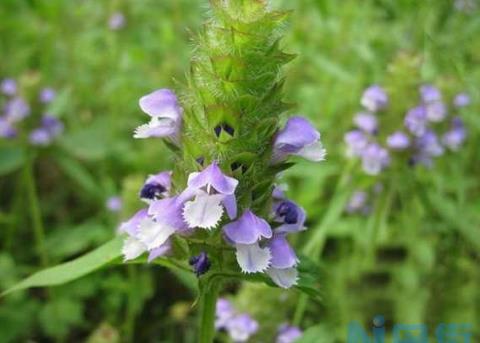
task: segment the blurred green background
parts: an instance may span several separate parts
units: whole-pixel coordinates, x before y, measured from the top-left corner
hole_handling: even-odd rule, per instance
[[[328,151],[328,161],[321,164],[302,163],[286,173],[285,180],[291,184],[287,194],[307,209],[309,231],[299,236],[295,245],[320,263],[322,303],[316,303],[297,294],[253,285],[232,285],[237,305],[259,321],[261,329],[251,342],[273,342],[277,323],[294,321],[305,330],[304,342],[346,342],[348,322],[356,319],[369,328],[374,315],[381,313],[387,318],[387,328],[398,322],[427,322],[431,331],[441,322],[472,323],[476,341],[480,340],[480,151],[479,87],[480,81],[480,8],[460,7],[462,1],[440,0],[320,0],[272,1],[272,7],[294,10],[282,44],[288,52],[300,54],[287,68],[286,98],[297,105],[295,112],[308,116],[318,127]],[[160,87],[175,88],[176,82],[183,82],[192,51],[191,34],[199,30],[208,10],[208,1],[186,0],[95,1],[91,0],[1,0],[0,5],[0,78],[15,78],[27,100],[36,98],[36,90],[49,85],[58,91],[57,99],[47,108],[63,120],[66,131],[52,147],[36,150],[14,141],[0,140],[0,290],[43,266],[37,250],[39,215],[45,232],[45,244],[49,266],[78,256],[112,237],[119,222],[139,206],[136,194],[146,175],[172,167],[166,147],[158,140],[133,140],[132,130],[145,120],[137,105],[140,96]],[[0,342],[119,342],[195,342],[195,309],[190,308],[195,290],[189,280],[152,266],[127,266],[103,271],[64,286],[19,293],[0,300]],[[352,126],[352,117],[359,109],[359,99],[366,86],[376,82],[396,91],[399,108],[414,106],[410,79],[414,69],[417,84],[429,81],[451,92],[468,91],[473,103],[462,115],[468,126],[468,141],[459,153],[442,157],[430,171],[423,168],[384,176],[381,181],[393,190],[396,197],[386,209],[381,197],[370,216],[345,216],[342,208],[353,189],[352,180],[361,174],[344,156],[343,135]],[[124,207],[120,213],[109,212],[104,203],[115,194],[123,197]],[[371,228],[389,232],[378,240],[367,242],[361,237]],[[124,27],[110,29],[108,20],[118,11],[125,16]],[[313,240],[316,249],[304,248]],[[40,115],[40,109],[32,108],[34,115]],[[38,197],[38,212],[32,202]],[[36,193],[32,195],[32,174]]]

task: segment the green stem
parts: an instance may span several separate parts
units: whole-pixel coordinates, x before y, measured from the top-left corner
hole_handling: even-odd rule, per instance
[[[31,218],[33,227],[33,231],[35,240],[35,245],[36,251],[40,259],[42,267],[48,266],[48,257],[46,252],[45,243],[45,237],[38,197],[37,195],[36,186],[35,180],[33,172],[33,158],[26,163],[24,170],[25,185],[27,192],[28,201],[31,213]]]
[[[214,337],[215,333],[215,329],[214,325],[215,317],[216,304],[219,292],[220,287],[220,283],[214,283],[203,290],[200,300],[200,315],[199,322],[200,320],[199,337],[199,343],[209,343],[213,342]]]

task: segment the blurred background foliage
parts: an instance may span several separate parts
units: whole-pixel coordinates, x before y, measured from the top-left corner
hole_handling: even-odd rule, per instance
[[[308,210],[308,229],[295,243],[307,256],[320,263],[322,302],[316,302],[298,294],[255,285],[230,285],[229,292],[239,308],[250,313],[260,324],[260,331],[251,341],[271,342],[280,323],[293,322],[306,330],[302,342],[346,342],[347,324],[354,319],[370,328],[373,315],[384,314],[388,329],[396,322],[426,322],[431,332],[441,322],[471,322],[479,341],[480,307],[480,231],[480,120],[479,111],[480,57],[480,9],[459,8],[456,0],[343,0],[272,1],[272,7],[293,10],[284,45],[288,52],[300,54],[287,68],[286,99],[297,104],[295,112],[308,116],[320,130],[328,152],[328,161],[320,165],[304,163],[284,174],[290,185],[287,194]],[[57,89],[58,97],[48,108],[65,123],[65,132],[53,146],[37,150],[14,141],[0,140],[0,289],[4,289],[46,264],[54,264],[80,255],[112,237],[119,222],[140,206],[136,194],[146,175],[172,167],[164,144],[156,140],[132,140],[132,130],[144,120],[138,106],[139,97],[154,89],[183,83],[192,49],[191,34],[199,29],[208,9],[207,1],[183,0],[168,1],[142,0],[129,1],[57,0],[1,0],[0,5],[0,78],[16,78],[26,99],[35,99],[34,90],[46,84]],[[115,267],[61,287],[23,292],[0,299],[0,342],[34,341],[87,342],[195,342],[195,308],[191,307],[196,291],[192,278],[147,265]],[[422,82],[432,82],[451,94],[466,90],[474,102],[462,115],[468,127],[468,140],[461,152],[440,158],[431,170],[420,168],[383,174],[381,182],[394,193],[390,201],[380,194],[369,216],[346,216],[344,205],[357,184],[368,185],[376,180],[361,174],[358,167],[344,157],[343,135],[350,127],[364,88],[376,82],[395,93],[396,108],[404,109],[415,104],[412,94]],[[125,204],[120,214],[108,211],[105,204],[109,196],[121,195]],[[126,17],[123,28],[109,29],[109,18],[118,11]],[[42,262],[41,251],[46,252],[47,260]],[[42,225],[45,237],[37,235]]]

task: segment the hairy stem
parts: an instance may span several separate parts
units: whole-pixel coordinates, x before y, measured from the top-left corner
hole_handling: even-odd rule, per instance
[[[24,169],[24,174],[25,186],[27,191],[27,195],[30,211],[35,241],[35,248],[38,255],[40,259],[41,265],[44,267],[48,266],[48,257],[45,246],[45,235],[41,215],[35,180],[33,172],[33,157],[27,163]]]
[[[214,323],[215,321],[215,316],[216,304],[219,292],[220,287],[220,283],[218,282],[210,286],[202,292],[200,300],[200,315],[199,322],[200,320],[199,337],[199,343],[209,343],[213,342],[215,331]]]

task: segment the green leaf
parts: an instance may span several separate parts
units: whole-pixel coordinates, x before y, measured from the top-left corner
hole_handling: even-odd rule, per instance
[[[91,195],[95,197],[102,198],[102,191],[92,175],[90,173],[83,165],[76,160],[69,157],[65,155],[64,156],[58,155],[56,157],[56,161],[63,172],[80,186],[82,187],[84,191]]]
[[[38,272],[28,277],[4,292],[0,296],[2,297],[10,293],[17,291],[35,287],[43,287],[59,285],[72,281],[88,274],[100,268],[121,256],[121,249],[123,240],[122,236],[118,236],[104,244],[91,252],[76,259]]]
[[[4,175],[14,171],[19,168],[23,165],[26,159],[26,155],[23,149],[16,147],[2,147],[0,150],[0,175]]]

